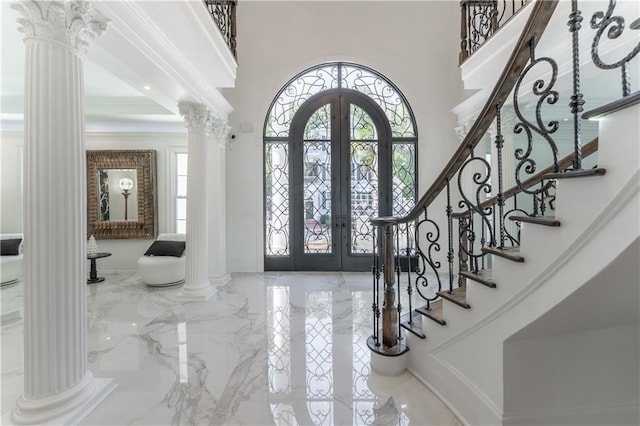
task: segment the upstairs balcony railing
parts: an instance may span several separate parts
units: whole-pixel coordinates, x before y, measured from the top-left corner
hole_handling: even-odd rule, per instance
[[[214,22],[219,29],[226,43],[233,55],[237,61],[236,40],[236,14],[237,0],[204,0],[208,10]]]
[[[589,17],[583,17],[577,0],[571,0],[567,18],[568,72],[566,80],[559,81],[558,61],[539,53],[539,42],[560,0],[540,0],[532,4],[532,10],[509,60],[477,118],[448,162],[415,206],[406,216],[373,218],[370,222],[375,226],[373,264],[373,334],[368,340],[369,349],[383,356],[397,356],[408,350],[402,328],[424,338],[420,314],[444,325],[440,299],[446,299],[466,308],[466,278],[494,287],[491,277],[492,254],[518,262],[525,260],[519,255],[520,223],[529,222],[550,226],[560,226],[554,216],[556,179],[602,175],[606,171],[582,160],[597,150],[597,138],[583,145],[583,120],[640,103],[640,90],[632,91],[632,77],[640,51],[640,43],[634,35],[640,28],[640,16],[623,17],[616,10],[616,0],[609,0],[606,10],[597,10]],[[591,63],[604,75],[608,69],[620,74],[621,88],[608,90],[617,100],[583,114],[585,102],[581,87],[581,63],[579,43],[581,32],[589,31]],[[559,131],[562,121],[567,121],[567,155],[561,156]],[[602,47],[606,40],[614,47],[605,53]],[[567,93],[560,93],[559,86],[570,87]],[[610,51],[615,51],[615,59],[611,59]],[[400,234],[407,240],[400,244]],[[563,104],[569,107],[559,112]]]
[[[461,8],[461,50],[459,58],[460,64],[481,47],[485,41],[489,39],[492,35],[505,25],[505,23],[525,6],[530,0],[464,0],[460,2]]]

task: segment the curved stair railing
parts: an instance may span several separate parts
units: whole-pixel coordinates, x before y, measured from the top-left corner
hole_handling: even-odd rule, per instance
[[[573,152],[561,159],[554,136],[559,126],[558,120],[543,120],[544,107],[558,102],[559,94],[555,87],[558,77],[558,66],[552,58],[537,55],[536,47],[558,4],[558,0],[536,1],[508,62],[478,117],[456,151],[413,209],[405,217],[383,217],[371,219],[375,231],[372,273],[373,279],[373,334],[368,340],[369,349],[381,355],[396,356],[408,351],[403,328],[424,339],[421,314],[441,325],[447,324],[442,312],[442,299],[447,300],[467,309],[466,284],[467,278],[495,289],[496,283],[491,280],[491,256],[499,256],[517,262],[525,261],[519,253],[519,224],[525,221],[545,226],[561,226],[553,216],[555,179],[603,175],[605,170],[597,167],[583,168],[582,160],[597,151],[598,138],[583,146],[581,139],[581,119],[614,111],[640,102],[640,91],[630,94],[628,64],[638,56],[640,42],[622,60],[607,64],[599,60],[598,45],[605,30],[610,39],[618,38],[624,29],[624,18],[615,15],[615,0],[610,0],[608,10],[593,14],[590,25],[596,32],[591,50],[594,64],[603,69],[619,68],[622,74],[623,98],[596,110],[583,114],[584,101],[580,89],[580,77],[578,35],[583,19],[576,0],[572,0],[568,23],[572,39],[572,90],[568,104],[573,118],[572,134]],[[512,153],[503,153],[504,141],[502,118],[504,105],[512,103],[516,121],[512,132],[524,142]],[[503,158],[512,154],[515,186],[504,190]],[[492,125],[496,157],[488,162],[481,144]],[[406,236],[406,249],[398,250],[400,235]],[[523,99],[530,99],[535,108],[522,108]],[[628,27],[632,30],[640,28],[640,18]],[[425,304],[414,309],[414,298]],[[539,164],[550,164],[539,172]],[[400,289],[403,282],[407,284],[405,293]],[[525,91],[527,83],[533,87]],[[546,150],[546,157],[539,154]]]
[[[461,64],[476,51],[526,5],[531,0],[463,0],[460,2],[461,10],[461,32],[459,62]]]

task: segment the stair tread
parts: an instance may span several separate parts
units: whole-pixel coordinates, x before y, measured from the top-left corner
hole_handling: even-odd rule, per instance
[[[570,170],[570,171],[551,173],[544,176],[543,179],[558,179],[577,178],[595,176],[601,176],[606,173],[606,169],[602,168],[591,168],[593,169]]]
[[[513,221],[516,221],[537,224],[547,226],[554,226],[556,227],[561,225],[560,221],[556,219],[552,216],[510,216],[509,219]]]
[[[443,303],[441,299],[436,301],[432,302],[428,305],[418,308],[415,311],[420,314],[423,315],[441,325],[446,325],[446,322],[443,317],[443,311],[442,307]],[[426,307],[429,306],[429,309]]]
[[[479,283],[491,288],[496,288],[496,283],[492,279],[492,273],[491,269],[483,269],[476,272],[468,271],[460,271],[460,275],[471,280]]]
[[[466,287],[460,287],[449,291],[450,290],[442,291],[438,292],[437,294],[442,297],[442,298],[452,302],[457,305],[466,309],[470,309],[470,305],[466,301]]]
[[[424,340],[426,337],[422,329],[422,322],[417,310],[414,310],[413,315],[413,322],[409,323],[410,317],[409,313],[402,315],[400,320],[401,322],[401,327]]]
[[[515,262],[520,262],[518,263],[524,262],[525,259],[519,254],[520,250],[520,246],[510,247],[501,249],[494,247],[485,247],[482,249],[483,253],[487,253],[499,256]]]

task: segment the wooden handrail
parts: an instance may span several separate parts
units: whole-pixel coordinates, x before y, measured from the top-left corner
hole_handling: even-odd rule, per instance
[[[442,171],[411,211],[403,217],[395,218],[372,218],[371,223],[376,226],[392,223],[407,223],[417,219],[422,213],[436,198],[447,185],[447,181],[452,179],[469,156],[472,150],[480,141],[496,117],[496,106],[504,104],[515,85],[520,75],[529,61],[530,57],[530,49],[535,47],[540,39],[557,5],[559,0],[538,1],[534,4],[530,15],[510,57],[498,81],[481,111],[479,116],[462,142]]]

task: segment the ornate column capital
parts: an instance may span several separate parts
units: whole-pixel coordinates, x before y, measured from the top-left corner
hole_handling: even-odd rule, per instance
[[[228,146],[231,150],[231,144],[228,139],[231,128],[228,124],[227,120],[216,116],[211,118],[211,127],[212,133],[219,145],[223,147],[227,147]]]
[[[19,30],[26,35],[25,39],[34,38],[54,41],[74,49],[83,54],[87,53],[89,42],[99,36],[107,29],[108,19],[92,8],[90,3],[85,1],[58,1],[26,0],[14,3],[10,6],[23,16],[17,20],[20,25]]]
[[[186,127],[192,132],[203,132],[207,135],[211,130],[211,115],[206,105],[189,102],[180,102],[178,105],[179,111],[186,123]]]
[[[462,142],[468,133],[475,121],[475,119],[466,122],[459,126],[455,127],[455,130],[459,140],[459,142]]]

